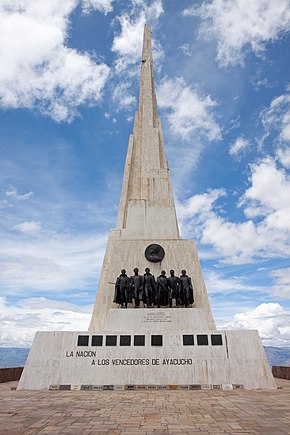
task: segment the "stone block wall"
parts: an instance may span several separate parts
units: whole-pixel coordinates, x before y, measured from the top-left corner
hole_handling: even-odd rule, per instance
[[[23,367],[16,367],[14,368],[0,368],[0,383],[3,383],[13,381],[17,381],[20,379],[23,369]]]
[[[272,373],[275,378],[278,378],[290,380],[290,366],[273,366],[272,369]]]

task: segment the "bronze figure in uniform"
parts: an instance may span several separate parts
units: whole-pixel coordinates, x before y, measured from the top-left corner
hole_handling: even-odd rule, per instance
[[[171,309],[172,307],[172,299],[176,299],[176,306],[179,307],[181,301],[180,300],[180,282],[179,278],[174,275],[174,270],[170,270],[170,276],[167,281],[168,283],[168,304]]]
[[[114,302],[120,305],[122,309],[125,305],[125,308],[127,308],[127,305],[130,300],[130,285],[131,283],[129,278],[126,274],[126,270],[122,268],[121,273],[121,275],[117,278],[115,286],[115,291]]]
[[[150,273],[150,269],[146,267],[145,272],[143,276],[143,283],[144,301],[146,305],[147,308],[152,306],[152,304],[155,298],[156,289],[156,285],[154,276]]]
[[[194,300],[193,293],[193,288],[192,284],[191,279],[186,273],[186,269],[181,271],[180,282],[180,293],[182,297],[185,307],[187,307],[192,304],[193,304]]]
[[[157,290],[156,295],[156,300],[157,306],[159,309],[161,305],[162,306],[167,305],[168,297],[168,284],[167,280],[166,273],[163,269],[160,276],[157,279],[157,287],[156,285]]]
[[[135,302],[135,306],[136,308],[140,307],[140,301],[143,301],[143,289],[142,282],[143,280],[141,275],[139,275],[139,270],[138,268],[134,268],[134,275],[130,277],[131,284],[132,296],[134,298]]]

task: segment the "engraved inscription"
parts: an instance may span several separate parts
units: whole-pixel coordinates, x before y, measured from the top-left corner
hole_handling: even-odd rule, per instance
[[[142,312],[141,321],[143,323],[170,323],[172,322],[172,318],[171,313],[157,312],[152,312],[154,311],[146,313],[143,314]]]

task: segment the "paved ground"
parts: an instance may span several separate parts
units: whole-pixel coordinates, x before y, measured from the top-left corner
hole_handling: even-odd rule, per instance
[[[15,387],[16,383],[0,384],[0,435],[23,434],[27,435],[34,434],[162,434],[219,434],[223,433],[232,434],[290,434],[290,381],[277,380],[277,384],[282,388],[275,391],[215,391],[137,391],[112,392],[84,391],[55,391],[37,392],[11,391],[11,387]]]

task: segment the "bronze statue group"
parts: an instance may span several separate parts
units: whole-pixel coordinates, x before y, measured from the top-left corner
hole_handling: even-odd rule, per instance
[[[191,278],[187,275],[185,270],[182,270],[180,278],[174,275],[174,270],[170,270],[170,277],[166,277],[166,272],[162,270],[156,281],[154,276],[150,273],[150,269],[146,268],[143,276],[139,274],[139,269],[135,267],[134,274],[130,278],[126,274],[126,270],[122,268],[120,276],[116,279],[115,288],[114,302],[123,308],[127,308],[128,303],[134,303],[134,307],[139,309],[141,301],[144,307],[150,308],[153,307],[167,307],[172,308],[172,301],[174,298],[176,302],[175,307],[188,307],[194,302],[193,289]]]

